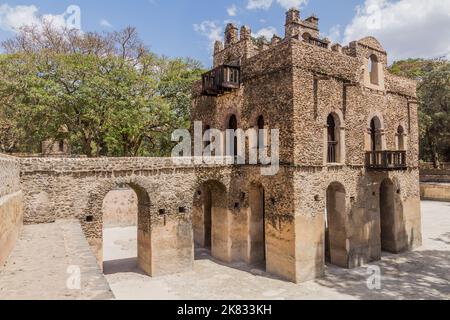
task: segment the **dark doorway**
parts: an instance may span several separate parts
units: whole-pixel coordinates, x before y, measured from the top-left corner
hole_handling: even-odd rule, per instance
[[[344,187],[339,183],[332,183],[327,190],[327,198],[325,222],[325,259],[327,263],[343,267],[348,267],[348,261],[346,245],[347,238],[346,231],[346,192]]]
[[[257,185],[250,188],[249,200],[250,206],[249,229],[249,263],[261,266],[265,271],[266,252],[265,219],[265,193],[264,189],[261,185]]]
[[[204,237],[205,235],[204,242],[204,247],[207,249],[211,250],[212,246],[212,195],[211,190],[207,189],[206,189],[204,193]]]
[[[228,127],[227,129],[232,130],[234,130],[234,149],[233,153],[234,157],[237,157],[238,155],[238,139],[236,135],[236,131],[238,128],[238,124],[237,117],[234,115],[232,115],[229,120]]]
[[[380,215],[381,237],[381,250],[389,252],[394,253],[396,252],[395,247],[395,204],[394,195],[395,191],[393,182],[389,179],[385,179],[381,184],[380,191]]]

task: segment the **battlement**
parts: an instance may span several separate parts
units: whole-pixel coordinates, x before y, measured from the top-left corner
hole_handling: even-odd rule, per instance
[[[251,28],[247,26],[238,27],[231,23],[227,25],[224,36],[224,41],[216,41],[214,48],[214,70],[224,65],[229,65],[240,67],[243,72],[252,68],[245,68],[244,65],[249,63],[254,56],[256,60],[267,61],[263,55],[271,56],[268,50],[282,48],[281,44],[288,44],[295,53],[292,65],[303,65],[317,73],[326,73],[326,75],[343,79],[379,93],[394,93],[416,98],[416,82],[389,74],[388,65],[388,55],[386,51],[376,38],[369,36],[359,40],[351,42],[344,46],[339,43],[332,43],[329,39],[320,37],[319,18],[313,15],[305,19],[301,18],[300,11],[296,9],[290,9],[286,14],[284,38],[274,34],[272,39],[256,39],[252,34]],[[288,59],[287,55],[278,55],[276,59]],[[241,74],[241,79],[253,76],[248,74]],[[307,66],[313,60],[313,65]]]

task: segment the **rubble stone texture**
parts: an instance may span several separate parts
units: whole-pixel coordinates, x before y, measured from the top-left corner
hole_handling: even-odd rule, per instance
[[[18,242],[5,266],[0,268],[0,300],[80,300],[106,300],[114,298],[109,286],[85,238],[77,220],[60,220],[55,223],[25,226]]]
[[[215,96],[202,96],[201,83],[195,87],[192,120],[202,121],[205,128],[227,129],[229,119],[234,116],[243,130],[258,128],[258,119],[263,116],[265,128],[280,130],[280,158],[283,165],[279,175],[270,178],[254,175],[251,168],[243,168],[238,179],[231,181],[231,189],[226,191],[226,197],[238,200],[240,193],[250,194],[249,184],[262,186],[264,190],[265,264],[267,271],[295,282],[310,280],[323,275],[327,245],[330,262],[341,267],[352,268],[380,259],[382,249],[396,253],[417,248],[421,243],[421,224],[418,158],[418,120],[415,82],[389,73],[387,66],[387,53],[375,38],[367,37],[343,47],[338,44],[330,46],[329,41],[318,39],[318,19],[314,17],[302,20],[298,11],[291,10],[287,13],[285,38],[280,41],[272,41],[271,45],[259,47],[245,36],[227,45],[215,44],[214,65],[240,65],[241,85],[239,90]],[[237,212],[230,205],[231,216],[228,220],[228,234],[219,238],[228,240],[228,251],[216,254],[214,231],[212,253],[224,260],[247,260],[251,250],[252,205],[245,201]],[[366,169],[366,152],[372,151],[372,119],[376,125],[376,150],[406,150],[408,170],[371,171]],[[337,155],[336,163],[328,164],[328,118],[331,114],[336,125]],[[205,201],[198,201],[194,208],[194,221],[200,220],[199,228],[194,227],[196,237],[202,242],[202,221]],[[235,28],[228,26],[224,39],[236,39]],[[329,239],[326,235],[326,219],[329,226]],[[242,246],[240,239],[248,239]]]
[[[22,226],[23,214],[23,195],[20,186],[20,165],[14,158],[0,155],[0,267],[6,261],[18,238]]]
[[[263,267],[269,273],[293,282],[301,282],[323,276],[326,262],[345,268],[352,268],[380,259],[382,250],[397,253],[417,248],[422,242],[418,158],[418,121],[415,82],[389,74],[387,67],[387,54],[376,39],[367,37],[343,47],[318,38],[318,20],[315,16],[302,21],[298,11],[292,10],[287,13],[286,38],[275,37],[271,43],[256,45],[251,38],[249,27],[241,28],[241,36],[235,26],[227,25],[224,44],[216,42],[214,56],[214,66],[229,65],[240,66],[240,89],[216,96],[203,96],[199,82],[193,88],[192,121],[202,121],[205,127],[227,130],[231,118],[235,117],[240,129],[256,128],[262,115],[265,128],[280,130],[280,152],[281,168],[275,176],[263,176],[259,165],[244,166],[176,164],[171,159],[143,158],[62,159],[50,158],[21,159],[21,184],[25,201],[25,224],[50,223],[60,219],[75,218],[79,220],[89,243],[101,264],[104,220],[102,205],[107,193],[119,186],[127,185],[136,192],[138,205],[138,265],[148,275],[159,276],[192,270],[194,258],[194,246],[210,248],[214,258],[226,262],[242,262]],[[407,170],[367,170],[366,154],[373,146],[378,150],[406,150]],[[330,117],[335,124],[336,156],[335,163],[328,163]],[[19,191],[16,185],[9,192]]]

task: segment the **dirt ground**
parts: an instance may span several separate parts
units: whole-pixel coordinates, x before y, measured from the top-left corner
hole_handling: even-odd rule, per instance
[[[229,299],[233,300],[248,299],[262,300],[267,299],[277,300],[292,299],[450,299],[450,203],[422,202],[423,220],[423,246],[414,252],[398,255],[385,254],[380,262],[370,264],[381,269],[381,289],[370,290],[366,283],[371,274],[367,266],[352,270],[328,267],[324,278],[298,285],[277,279],[260,270],[238,263],[228,265],[212,259],[206,251],[198,250],[193,271],[180,274],[156,278],[146,277],[136,266],[136,231],[135,227],[106,229],[104,251],[105,256],[104,273],[116,298],[121,300],[132,299],[145,300],[174,299]]]

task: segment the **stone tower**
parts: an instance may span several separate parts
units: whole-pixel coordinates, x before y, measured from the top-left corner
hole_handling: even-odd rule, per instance
[[[224,47],[220,42],[215,45],[213,70],[205,74],[203,83],[196,86],[192,108],[192,121],[202,121],[204,128],[229,129],[263,128],[280,130],[280,170],[275,176],[262,176],[258,165],[232,166],[227,176],[219,175],[199,190],[194,210],[194,231],[196,244],[211,248],[213,255],[221,260],[263,264],[269,272],[299,283],[322,276],[327,263],[350,269],[380,259],[382,251],[397,253],[413,249],[421,244],[421,222],[418,159],[418,118],[415,82],[389,73],[387,66],[387,53],[375,38],[367,37],[343,46],[319,37],[319,18],[312,16],[303,20],[298,10],[292,9],[286,13],[286,27],[284,39],[274,35],[269,46],[257,46],[252,41],[247,27],[241,28],[239,38],[236,26],[228,25],[225,34]],[[237,74],[231,78],[224,78],[223,74]],[[208,79],[217,79],[212,87]]]

